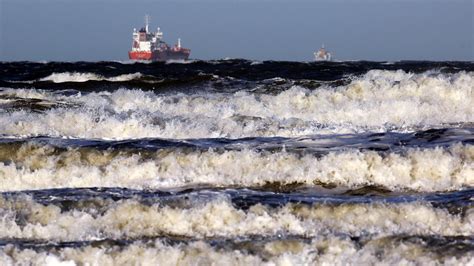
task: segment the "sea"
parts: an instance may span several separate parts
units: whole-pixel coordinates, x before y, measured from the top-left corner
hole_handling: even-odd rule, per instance
[[[474,63],[409,61],[385,62],[289,62],[228,59],[224,60],[173,62],[0,62],[0,265],[474,265]]]

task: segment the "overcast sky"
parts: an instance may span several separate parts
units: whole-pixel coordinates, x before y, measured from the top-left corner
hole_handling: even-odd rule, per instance
[[[132,29],[143,27],[143,16],[148,13],[151,17],[151,29],[161,26],[165,41],[173,45],[180,36],[183,46],[192,49],[191,57],[198,59],[239,58],[262,60],[286,60],[307,61],[312,59],[312,53],[324,43],[337,59],[344,60],[474,60],[474,13],[473,0],[334,0],[315,0],[311,1],[293,0],[255,0],[251,1],[227,0],[124,1],[116,0],[0,0],[0,61],[21,60],[46,61],[68,61],[127,60],[127,52],[130,48]]]

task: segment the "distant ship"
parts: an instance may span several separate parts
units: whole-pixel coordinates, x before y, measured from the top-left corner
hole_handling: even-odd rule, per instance
[[[133,60],[167,61],[168,60],[187,60],[192,50],[181,47],[181,41],[179,38],[177,44],[172,47],[169,46],[166,42],[162,41],[163,34],[158,27],[156,32],[149,32],[149,18],[148,14],[145,18],[145,27],[140,29],[138,32],[135,28],[133,31],[133,39],[132,48],[129,52],[129,58]]]
[[[331,53],[325,49],[324,44],[323,44],[321,48],[316,52],[314,52],[314,60],[317,61],[331,61]]]

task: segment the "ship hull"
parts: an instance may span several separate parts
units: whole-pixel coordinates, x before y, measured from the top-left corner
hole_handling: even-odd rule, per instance
[[[154,51],[129,51],[129,59],[134,60],[160,61],[177,60],[186,60],[188,59],[190,54],[190,50],[186,49],[182,49],[180,50],[166,50],[162,51],[158,50]]]

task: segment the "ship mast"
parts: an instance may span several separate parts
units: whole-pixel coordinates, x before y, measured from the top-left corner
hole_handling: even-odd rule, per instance
[[[150,16],[149,15],[145,15],[145,29],[148,34],[148,28],[150,20]]]

